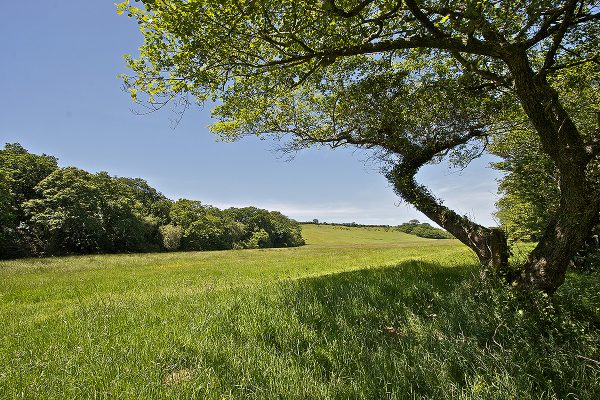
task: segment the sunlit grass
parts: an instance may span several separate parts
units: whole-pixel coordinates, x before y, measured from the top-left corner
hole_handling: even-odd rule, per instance
[[[201,399],[244,398],[365,398],[600,398],[600,353],[600,300],[598,275],[575,276],[559,291],[556,301],[565,311],[530,312],[503,291],[477,287],[475,259],[461,244],[451,240],[435,241],[386,230],[304,225],[307,245],[300,248],[194,253],[111,255],[22,260],[0,263],[0,398],[196,398]]]

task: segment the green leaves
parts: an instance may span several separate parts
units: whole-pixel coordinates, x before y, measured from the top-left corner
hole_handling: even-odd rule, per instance
[[[320,142],[336,143],[351,130],[353,142],[373,142],[363,132],[381,130],[381,125],[357,123],[351,118],[366,105],[371,112],[370,121],[400,119],[407,129],[438,130],[440,125],[436,117],[448,100],[459,99],[447,106],[461,111],[454,114],[456,121],[472,114],[470,124],[452,124],[460,130],[445,129],[444,135],[475,127],[490,126],[490,118],[479,118],[484,114],[496,113],[491,104],[504,101],[510,91],[510,75],[500,56],[483,55],[502,37],[508,42],[517,42],[532,37],[533,31],[558,2],[547,1],[523,2],[459,1],[450,6],[442,2],[429,2],[420,13],[397,6],[395,1],[349,2],[273,1],[254,2],[191,0],[163,2],[144,1],[145,8],[134,7],[127,1],[117,4],[117,12],[131,14],[138,22],[145,39],[138,57],[125,56],[132,75],[122,75],[134,102],[147,102],[157,107],[179,96],[190,96],[200,103],[211,100],[219,104],[212,115],[217,119],[212,128],[223,140],[233,140],[247,134],[284,136],[290,134],[295,135],[297,143]],[[416,103],[409,102],[388,106],[386,92],[416,92],[426,85],[421,102],[441,105],[429,117],[418,118],[427,107],[410,114],[399,111]],[[380,103],[373,107],[376,93],[367,93],[370,78],[379,79]],[[543,43],[529,51],[533,60],[544,51]],[[441,30],[433,33],[424,18],[428,18]],[[405,80],[396,79],[400,71],[412,71]],[[433,40],[411,45],[411,41],[432,36]],[[491,79],[494,85],[504,82],[504,92],[489,84]],[[482,43],[482,48],[472,47],[473,43]],[[584,42],[576,45],[590,47]]]
[[[118,5],[118,10],[125,8],[140,22],[144,40],[138,57],[127,56],[127,64],[134,75],[123,77],[134,101],[145,101],[157,106],[178,96],[191,96],[201,103],[209,99],[219,103],[212,113],[217,122],[210,128],[224,140],[233,140],[247,134],[284,136],[294,134],[296,144],[315,142],[341,143],[349,131],[352,141],[372,145],[377,138],[364,133],[381,131],[382,124],[402,126],[420,141],[429,139],[417,132],[445,126],[444,134],[457,134],[470,124],[448,122],[449,114],[439,106],[432,113],[429,106],[420,107],[411,114],[402,110],[421,103],[430,105],[450,101],[458,111],[452,118],[464,120],[464,115],[474,115],[470,126],[482,126],[481,116],[490,112],[489,102],[467,101],[466,80],[476,86],[482,82],[475,74],[457,67],[456,62],[448,59],[448,53],[424,47],[419,48],[368,50],[380,42],[423,34],[423,26],[393,1],[374,1],[357,8],[352,2],[314,4],[308,1],[269,1],[248,4],[231,1],[193,1],[145,2],[146,10],[135,8],[125,2]],[[467,2],[456,6],[456,10],[437,11],[436,20],[458,38],[468,39],[461,27],[463,17],[450,17],[464,14],[470,6],[478,16],[489,11],[487,3]],[[473,59],[473,66],[506,72],[491,60]],[[370,85],[376,81],[378,94]],[[387,144],[376,143],[389,150]],[[465,83],[455,81],[464,77]],[[442,111],[447,115],[437,118]]]

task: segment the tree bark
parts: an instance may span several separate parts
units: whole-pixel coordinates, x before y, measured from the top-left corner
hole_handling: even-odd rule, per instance
[[[556,218],[550,222],[541,240],[529,256],[527,261],[522,267],[515,279],[517,286],[523,289],[538,289],[550,294],[554,293],[564,281],[567,270],[578,251],[582,248],[598,218],[597,207],[595,211],[589,205],[583,205],[587,207],[579,211],[563,209],[559,208]]]

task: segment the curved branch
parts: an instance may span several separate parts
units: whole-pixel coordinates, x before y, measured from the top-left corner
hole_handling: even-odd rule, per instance
[[[558,22],[563,14],[566,15],[573,1],[569,1],[562,7],[555,9],[548,13],[548,17],[544,19],[536,33],[530,38],[522,42],[525,48],[530,48],[562,29],[563,24]],[[590,21],[599,20],[600,18],[600,13],[593,14],[572,15],[570,20],[567,24],[567,28],[571,26]],[[521,38],[526,34],[525,27],[516,38]]]
[[[471,40],[466,43],[461,40],[454,38],[439,38],[432,36],[414,36],[407,39],[400,38],[391,40],[380,41],[375,43],[370,42],[344,48],[330,49],[322,51],[317,51],[304,54],[300,54],[277,60],[254,65],[256,68],[302,64],[316,58],[325,59],[334,59],[338,57],[344,57],[358,55],[371,54],[390,51],[420,48],[427,48],[463,52],[480,55],[485,55],[495,57],[500,57],[501,55],[496,49],[475,39]]]
[[[415,17],[426,29],[428,31],[436,37],[447,37],[448,35],[443,32],[435,26],[433,22],[424,14],[414,0],[405,0],[406,4],[410,11]]]
[[[482,69],[477,67],[477,61],[470,61],[463,56],[459,52],[453,51],[451,53],[456,60],[465,68],[469,71],[474,73],[486,79],[495,83],[496,85],[506,87],[510,87],[511,85],[510,79],[492,72],[488,70]]]
[[[546,54],[543,65],[542,70],[548,70],[554,64],[555,60],[555,56],[565,35],[574,15],[576,6],[579,0],[571,0],[566,6],[565,11],[565,15],[554,38],[551,46],[549,50]]]
[[[487,228],[469,220],[466,216],[462,216],[445,206],[437,199],[423,186],[418,184],[415,179],[415,175],[422,166],[433,159],[438,154],[470,141],[471,139],[483,136],[484,132],[473,129],[466,135],[452,137],[445,141],[438,141],[431,145],[408,152],[402,157],[402,161],[395,165],[387,174],[388,179],[394,186],[395,192],[432,220],[445,229],[475,252],[483,266],[501,270],[507,266],[509,253],[505,234],[497,228]]]
[[[484,268],[490,268],[503,272],[508,263],[509,253],[505,234],[498,228],[487,228],[469,220],[466,216],[462,216],[445,206],[424,187],[416,182],[414,177],[418,169],[401,162],[388,173],[388,180],[392,183],[397,194],[450,233],[475,252]]]

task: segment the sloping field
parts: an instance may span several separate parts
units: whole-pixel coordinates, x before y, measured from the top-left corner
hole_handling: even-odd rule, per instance
[[[438,260],[464,258],[475,260],[458,241],[425,239],[395,231],[386,231],[380,228],[350,228],[334,226],[303,225],[303,232],[307,245],[295,248],[205,252],[191,252],[140,254],[100,255],[17,260],[4,262],[0,261],[0,273],[3,280],[2,299],[5,307],[10,301],[29,309],[40,318],[44,317],[43,308],[57,308],[64,312],[64,307],[77,307],[82,301],[107,295],[139,300],[148,299],[152,300],[161,295],[170,296],[187,296],[226,288],[264,286],[276,281],[302,278],[375,267],[392,266],[406,260]]]
[[[572,278],[557,297],[567,311],[555,318],[519,310],[510,296],[490,289],[475,289],[476,262],[464,246],[453,240],[429,240],[379,228],[353,228],[307,225],[302,228],[307,245],[300,248],[181,253],[85,256],[0,262],[0,398],[196,398],[200,399],[291,398],[562,398],[572,392],[579,398],[600,398],[598,353],[600,321],[598,277]],[[540,335],[540,325],[547,324],[552,335]]]

